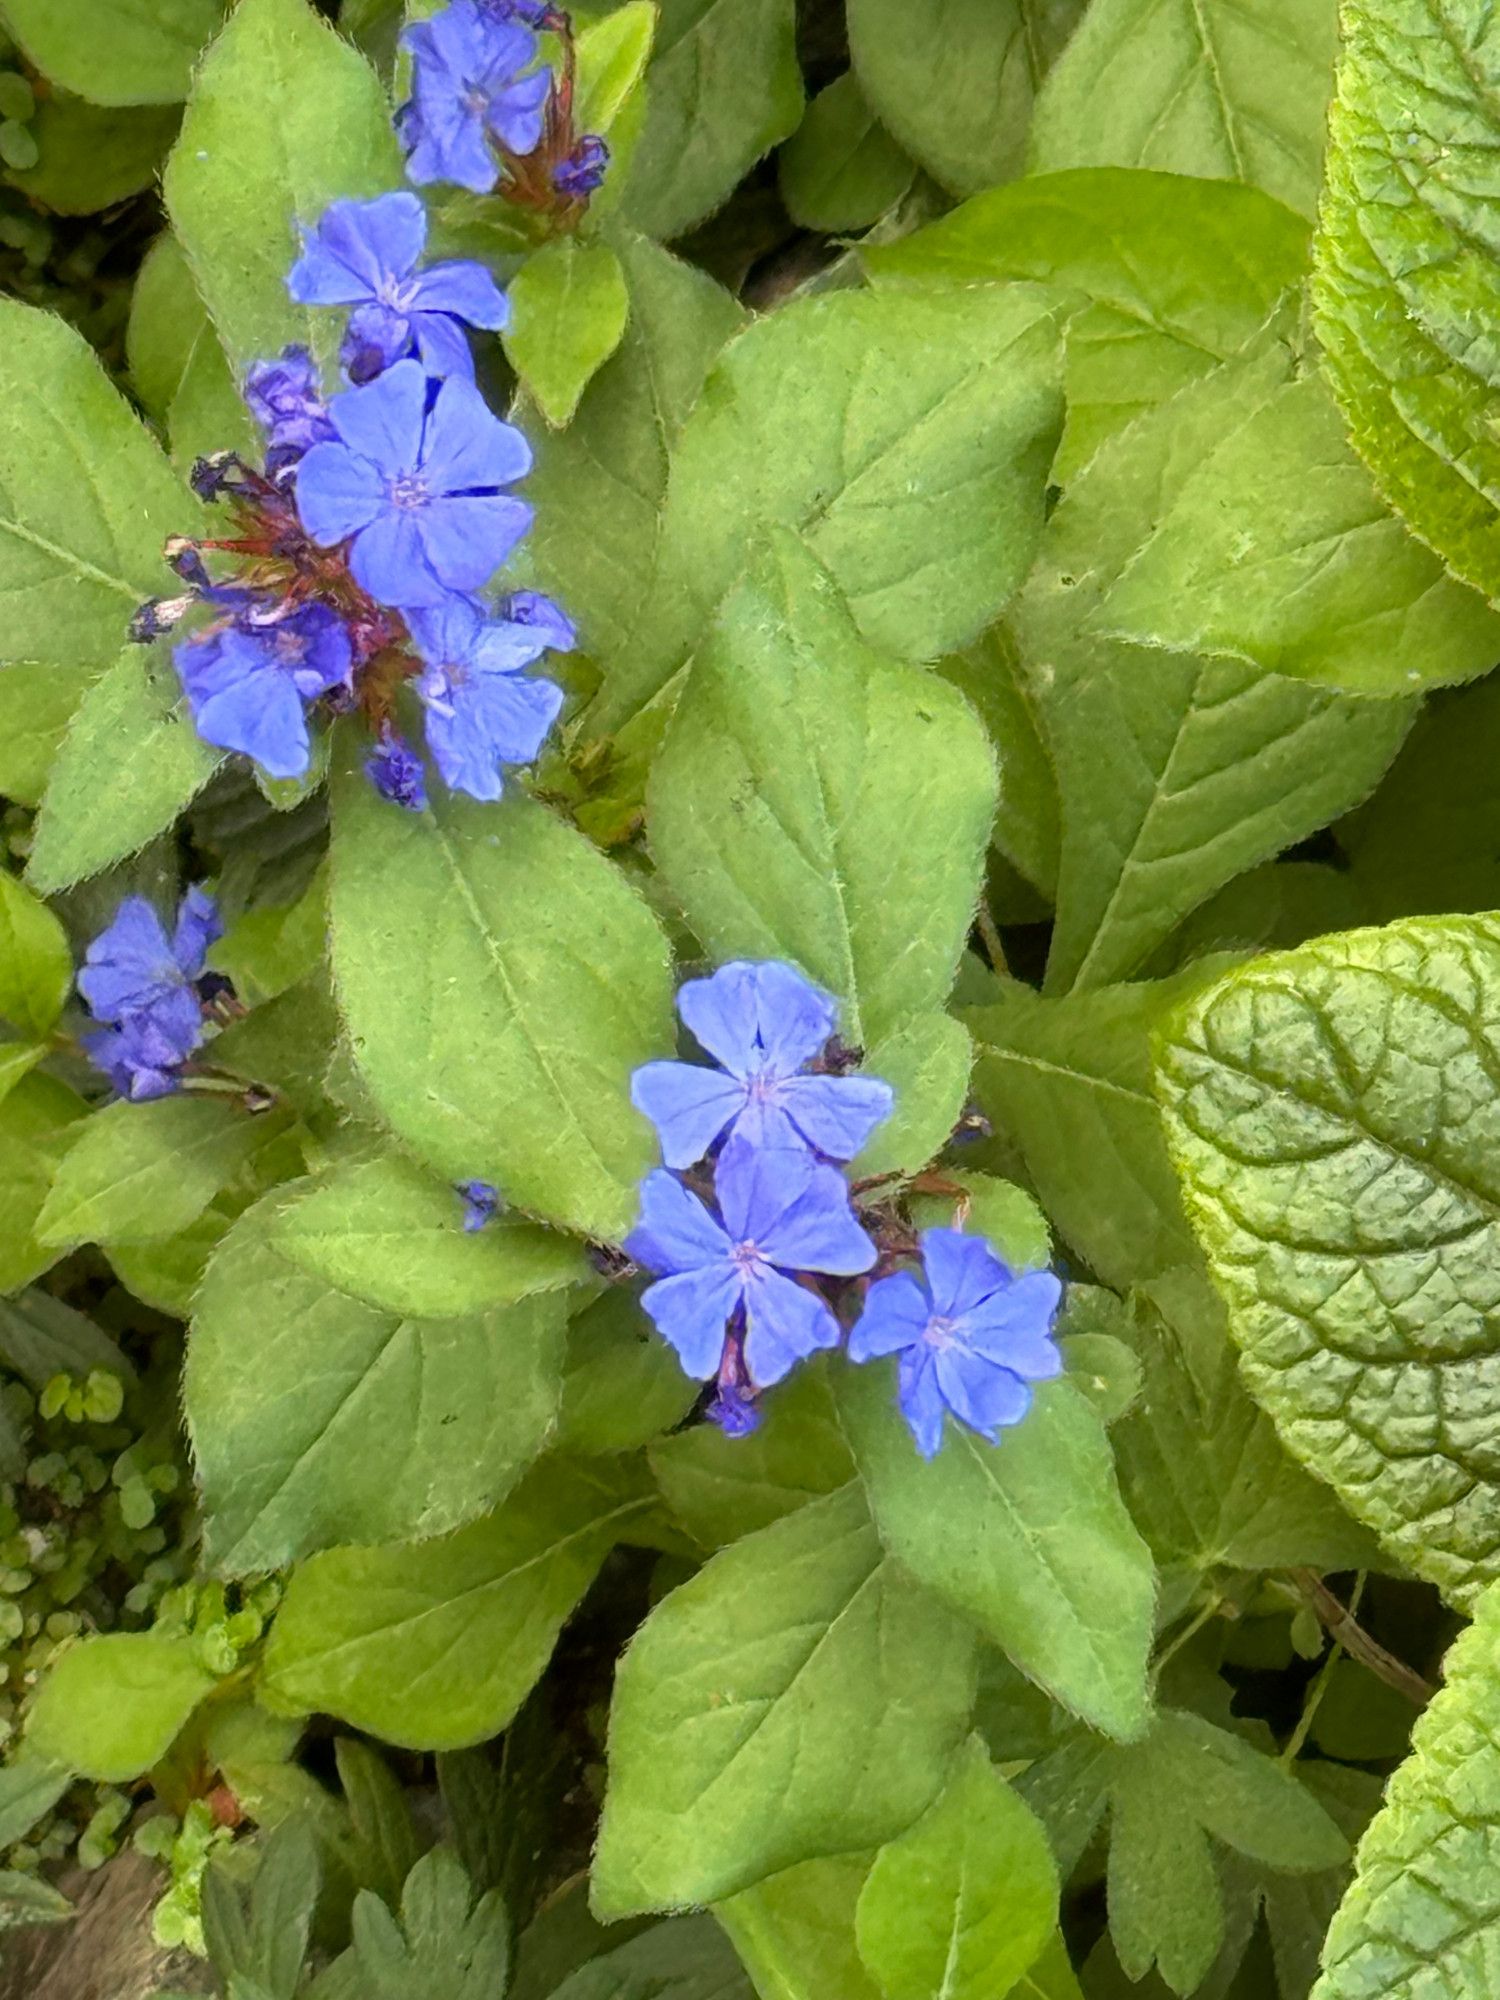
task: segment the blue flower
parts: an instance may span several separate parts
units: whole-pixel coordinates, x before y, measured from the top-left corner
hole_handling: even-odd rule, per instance
[[[165,1095],[179,1087],[176,1071],[203,1039],[203,1016],[196,983],[203,973],[208,949],[224,929],[212,896],[195,886],[184,897],[170,938],[155,908],[143,896],[126,897],[109,926],[89,945],[76,984],[95,1019],[108,1025],[81,1038],[86,1052],[124,1096],[141,1099]]]
[[[335,435],[322,394],[317,368],[306,348],[296,344],[285,347],[279,359],[254,363],[247,373],[244,391],[247,407],[267,438],[266,469],[272,476],[297,460],[315,443],[332,439]]]
[[[354,654],[344,622],[327,606],[312,604],[284,616],[234,622],[178,644],[173,656],[198,735],[207,743],[252,757],[271,778],[298,778],[306,773],[311,755],[304,703],[349,680]]]
[[[371,383],[335,396],[329,410],[339,439],[313,447],[298,467],[296,497],[302,525],[315,542],[328,547],[352,539],[349,561],[354,578],[376,601],[397,608],[440,605],[455,591],[475,590],[486,583],[530,526],[531,508],[502,489],[530,470],[531,452],[520,432],[494,416],[472,384],[455,377],[431,386],[419,361],[403,359]]]
[[[555,190],[570,199],[584,200],[598,190],[604,179],[610,156],[608,147],[599,136],[588,134],[581,136],[568,156],[552,168],[552,183]]]
[[[463,1229],[467,1233],[473,1233],[483,1228],[492,1218],[500,1207],[499,1191],[491,1184],[478,1180],[473,1180],[458,1185],[457,1190],[464,1203]]]
[[[425,809],[427,802],[425,771],[420,759],[400,736],[386,728],[376,748],[366,760],[365,771],[381,796],[409,811],[419,812]]]
[[[857,1154],[876,1125],[890,1113],[895,1098],[888,1084],[870,1077],[806,1075],[803,1067],[822,1050],[837,1025],[837,1004],[788,964],[732,962],[708,978],[686,982],[678,994],[678,1013],[702,1046],[723,1066],[717,1070],[671,1061],[655,1061],[634,1072],[631,1101],[656,1125],[667,1165],[690,1166],[725,1132],[755,1145],[778,1147],[805,1145],[828,1158],[846,1160]]]
[[[992,1443],[1003,1428],[1021,1421],[1030,1406],[1031,1382],[1059,1375],[1063,1364],[1051,1331],[1061,1296],[1061,1281],[1050,1269],[1015,1275],[984,1239],[942,1227],[921,1234],[924,1277],[903,1273],[872,1283],[849,1343],[850,1358],[857,1362],[900,1353],[899,1396],[901,1408],[923,1457],[933,1457],[942,1443],[945,1410]]]
[[[406,29],[400,40],[413,56],[413,97],[398,115],[398,129],[408,152],[407,174],[415,185],[449,181],[481,195],[495,188],[500,168],[490,145],[491,134],[513,155],[529,155],[540,142],[552,79],[548,68],[530,69],[537,56],[537,42],[530,28],[472,0],[453,0],[439,13]]]
[[[643,1293],[642,1305],[691,1376],[706,1380],[719,1370],[728,1322],[742,1312],[745,1364],[750,1382],[761,1388],[782,1379],[799,1358],[839,1342],[839,1324],[826,1302],[787,1274],[801,1272],[848,1276],[869,1270],[877,1250],[854,1216],[843,1177],[800,1150],[762,1150],[731,1144],[718,1161],[715,1190],[722,1221],[670,1173],[656,1169],[641,1185],[641,1219],[624,1246],[630,1255],[661,1277]]]
[[[497,800],[503,790],[500,765],[529,763],[537,754],[563,703],[563,691],[553,682],[522,671],[546,649],[551,635],[546,621],[491,620],[474,600],[456,595],[437,607],[411,610],[406,618],[413,642],[426,667],[415,688],[426,709],[425,737],[448,787],[481,800]]]
[[[352,382],[363,383],[414,351],[431,377],[455,375],[472,380],[473,363],[462,323],[494,331],[507,324],[508,303],[487,269],[475,261],[452,261],[418,272],[429,225],[423,203],[413,194],[396,191],[367,201],[337,200],[330,204],[314,229],[303,233],[303,252],[286,279],[292,298],[305,305],[354,307],[343,347],[343,361]]]

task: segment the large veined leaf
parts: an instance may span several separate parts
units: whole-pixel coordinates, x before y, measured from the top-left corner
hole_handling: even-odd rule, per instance
[[[282,1196],[272,1196],[238,1222],[213,1258],[198,1295],[183,1392],[204,1495],[206,1544],[210,1560],[227,1575],[278,1568],[299,1556],[334,1545],[436,1536],[498,1503],[538,1453],[555,1414],[560,1386],[564,1302],[557,1293],[470,1315],[421,1319],[373,1306],[293,1264],[276,1246],[274,1224]]]
[[[161,557],[167,535],[193,531],[200,509],[177,481],[160,450],[110,382],[82,335],[52,315],[7,299],[0,302],[0,521],[0,647],[7,659],[71,666],[113,660],[125,640],[134,610],[170,580]]]
[[[1068,321],[1066,366],[1069,420],[1055,473],[1063,480],[1082,467],[1105,436],[1240,350],[1262,324],[1281,294],[1300,279],[1307,260],[1307,221],[1256,188],[1229,181],[1199,180],[1140,169],[1100,167],[1029,176],[1008,186],[990,188],[918,232],[862,252],[877,281],[944,285],[1031,280],[1062,286],[1084,298]]]
[[[1289,1445],[1401,1559],[1462,1603],[1500,1571],[1500,1454],[1497,1450],[1497,1226],[1500,1096],[1495,1087],[1500,1016],[1500,924],[1486,918],[1416,920],[1325,940],[1233,973],[1191,1002],[1161,1033],[1158,1079],[1187,1205],[1228,1310],[1247,1380]]]
[[[1346,10],[1346,38],[1330,125],[1328,175],[1316,248],[1315,309],[1326,370],[1357,446],[1384,492],[1418,534],[1460,574],[1492,596],[1500,589],[1500,439],[1496,434],[1494,370],[1482,332],[1500,309],[1500,266],[1495,259],[1496,148],[1500,135],[1500,30],[1481,0],[1364,0]]]
[[[979,724],[960,696],[937,677],[879,662],[861,641],[829,577],[796,536],[784,532],[771,540],[730,599],[690,674],[653,773],[648,800],[650,840],[657,862],[695,929],[720,959],[774,957],[793,961],[844,1001],[843,1032],[855,1045],[881,1037],[946,1000],[977,899],[995,796],[994,764]]]
[[[499,1510],[423,1546],[335,1549],[314,1557],[294,1573],[268,1643],[262,1674],[262,1697],[279,1711],[331,1713],[388,1741],[420,1749],[451,1749],[487,1739],[506,1727],[546,1665],[561,1624],[585,1591],[614,1542],[652,1503],[651,1485],[627,1462],[544,1459]]]
[[[424,814],[392,812],[356,766],[336,784],[331,904],[334,972],[353,1050],[374,1102],[400,1138],[448,1180],[487,1179],[522,1207],[598,1237],[618,1237],[635,1214],[635,1186],[653,1158],[650,1129],[628,1101],[630,1071],[671,1045],[668,951],[662,932],[646,904],[586,839],[533,802],[513,794],[491,806],[441,792]]]
[[[1359,698],[1195,653],[1126,642],[1097,627],[1108,620],[1110,589],[1178,491],[1247,411],[1256,410],[1285,375],[1285,355],[1275,344],[1245,361],[1227,364],[1108,441],[1070,489],[1049,521],[1035,568],[1010,617],[1057,771],[1063,826],[1056,923],[1049,956],[1048,986],[1096,985],[1134,973],[1183,916],[1235,874],[1311,832],[1371,791],[1409,727],[1415,710],[1409,703]],[[1430,564],[1420,579],[1419,602],[1431,587],[1471,600]],[[1424,564],[1422,553],[1387,515],[1388,526]]]
[[[860,1959],[855,1932],[856,1909],[874,1857],[868,1854],[851,1854],[802,1863],[715,1905],[715,1913],[762,1994],[774,1995],[776,2000],[820,2000],[836,1992],[842,2000],[887,2000]]]
[[[186,95],[193,62],[224,16],[223,0],[95,0],[9,0],[6,24],[37,68],[55,84],[100,105],[172,104]]]
[[[726,1548],[656,1607],[625,1655],[616,1678],[609,1739],[609,1780],[591,1891],[600,1914],[690,1906],[727,1896],[802,1860],[872,1845],[903,1830],[937,1793],[967,1726],[973,1690],[973,1640],[966,1628],[884,1557],[857,1487],[848,1487]]]
[[[183,125],[163,180],[168,211],[230,360],[238,371],[298,340],[327,351],[338,342],[334,316],[292,303],[284,278],[297,249],[296,224],[314,225],[330,198],[373,195],[402,185],[400,153],[391,124],[389,103],[374,70],[303,0],[241,0],[197,74]]]
[[[693,651],[714,608],[740,573],[758,530],[778,525],[797,530],[841,586],[864,638],[899,657],[931,659],[973,638],[1002,608],[1028,567],[1042,523],[1046,477],[1061,423],[1059,301],[1038,287],[1016,286],[943,296],[843,293],[798,303],[759,322],[726,349],[683,431],[673,463],[659,588],[635,646],[613,664],[588,720],[594,731],[616,730],[660,694]]]
[[[100,1781],[120,1782],[137,1777],[162,1757],[196,1706],[213,1689],[214,1677],[203,1665],[193,1640],[144,1631],[90,1636],[64,1653],[42,1684],[27,1719],[27,1755]]]
[[[1445,1686],[1415,1726],[1410,1755],[1388,1783],[1382,1809],[1363,1838],[1356,1859],[1356,1877],[1326,1934],[1322,1977],[1313,1990],[1313,2000],[1472,2000],[1492,1991],[1500,1961],[1500,1902],[1492,1859],[1500,1812],[1500,1592],[1491,1587],[1477,1602],[1475,1621],[1459,1639],[1445,1663]]]
[[[1259,0],[1250,8],[1234,0],[1095,0],[1041,93],[1034,120],[1031,165],[1037,171],[1088,165],[1144,166],[1185,174],[1246,181],[1311,216],[1318,198],[1326,112],[1337,42],[1337,0]]]
[[[848,10],[851,54],[860,84],[890,131],[936,179],[960,194],[989,187],[1022,171],[1034,95],[1085,9],[1086,0],[933,0],[918,10],[903,0],[852,0]]]

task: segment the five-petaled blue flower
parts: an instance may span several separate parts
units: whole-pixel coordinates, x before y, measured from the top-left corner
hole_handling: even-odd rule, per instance
[[[317,367],[307,348],[295,344],[285,347],[279,359],[254,363],[247,372],[244,390],[246,405],[267,438],[266,469],[273,476],[295,462],[314,444],[331,439],[335,435],[322,394]]]
[[[342,199],[331,202],[314,229],[304,232],[302,254],[287,277],[288,290],[297,302],[320,306],[353,306],[341,355],[351,380],[361,384],[415,351],[429,376],[473,378],[473,362],[462,324],[494,331],[505,327],[508,303],[487,269],[475,261],[450,261],[419,272],[429,224],[423,203],[410,192],[393,192],[365,201]]]
[[[303,526],[314,541],[327,547],[351,540],[349,566],[357,582],[379,602],[400,609],[443,604],[452,592],[477,590],[487,582],[530,526],[531,507],[503,490],[530,470],[532,452],[520,432],[493,415],[472,383],[454,377],[433,385],[417,360],[402,360],[367,385],[337,395],[329,406],[338,441],[316,445],[298,467],[296,497]]]
[[[427,666],[415,686],[426,711],[425,730],[428,744],[447,786],[481,800],[497,800],[503,789],[500,765],[528,763],[536,756],[564,701],[563,691],[555,683],[522,671],[558,640],[554,622],[538,616],[526,621],[493,619],[472,599],[455,595],[439,606],[409,610],[407,620],[413,643]]]
[[[352,664],[352,647],[344,622],[327,606],[312,604],[283,616],[252,620],[246,617],[178,644],[173,657],[199,736],[207,743],[251,757],[270,777],[299,778],[309,769],[310,743],[304,703],[349,680]]]
[[[125,898],[109,926],[89,945],[76,983],[94,1018],[105,1025],[81,1038],[87,1055],[112,1081],[120,1095],[140,1100],[168,1094],[179,1087],[178,1070],[202,1040],[204,1017],[195,983],[202,975],[209,946],[223,933],[214,899],[196,885],[185,894],[170,938],[155,908],[141,895]]]
[[[945,1410],[991,1442],[1025,1415],[1031,1402],[1031,1382],[1058,1376],[1063,1363],[1051,1332],[1061,1295],[1061,1281],[1050,1269],[1014,1274],[984,1239],[947,1228],[931,1228],[921,1234],[924,1276],[902,1273],[873,1282],[849,1342],[849,1357],[857,1363],[899,1352],[899,1402],[921,1454],[931,1459],[942,1445]]]
[[[409,811],[420,812],[427,806],[426,779],[422,761],[401,737],[387,727],[364,765],[366,773],[381,796]]]
[[[514,156],[531,154],[540,141],[552,78],[548,68],[534,68],[538,43],[529,27],[473,0],[453,0],[441,12],[404,30],[401,40],[413,57],[413,97],[398,114],[398,129],[408,151],[407,174],[415,185],[449,181],[483,195],[495,187],[500,167],[490,144],[492,134]]]
[[[846,1160],[857,1154],[876,1125],[890,1113],[894,1100],[890,1086],[874,1078],[804,1074],[805,1066],[822,1050],[837,1026],[837,1004],[788,964],[733,962],[706,979],[687,981],[678,993],[678,1012],[697,1040],[723,1067],[717,1070],[673,1061],[653,1061],[634,1072],[631,1100],[657,1127],[666,1164],[684,1168],[702,1157],[726,1129],[735,1137],[761,1146],[792,1147],[802,1144],[831,1159]]]
[[[869,1270],[877,1253],[851,1209],[843,1176],[802,1150],[763,1149],[732,1142],[718,1159],[715,1191],[722,1221],[668,1171],[656,1169],[641,1184],[641,1219],[624,1246],[631,1256],[661,1277],[643,1295],[642,1304],[691,1377],[707,1380],[718,1371],[729,1321],[742,1313],[745,1364],[751,1384],[762,1388],[782,1379],[800,1358],[839,1343],[839,1323],[826,1302],[787,1273],[800,1272],[850,1276]]]

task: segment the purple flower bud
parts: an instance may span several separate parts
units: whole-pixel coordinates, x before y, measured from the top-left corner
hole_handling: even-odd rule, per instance
[[[322,395],[317,367],[307,349],[296,344],[287,346],[278,360],[254,363],[246,375],[244,395],[248,409],[267,436],[267,468],[274,472],[294,463],[313,445],[335,436]]]
[[[492,1184],[477,1180],[459,1184],[456,1190],[464,1202],[463,1229],[469,1234],[484,1228],[501,1207],[498,1191]]]
[[[387,730],[365,765],[366,773],[382,797],[410,811],[419,812],[425,809],[427,802],[425,772],[421,761],[401,737]]]
[[[587,133],[579,138],[571,153],[552,169],[552,183],[555,191],[571,200],[585,200],[601,187],[610,158],[609,149],[601,137]]]

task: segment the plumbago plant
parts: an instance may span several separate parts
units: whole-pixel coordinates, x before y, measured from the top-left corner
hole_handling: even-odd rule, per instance
[[[998,2000],[1487,1998],[1500,1988],[1500,805],[1500,399],[1500,36],[1487,1],[1003,0],[643,0],[564,11],[547,0],[3,0],[5,198],[46,243],[0,298],[0,1648],[0,1914],[7,1926],[91,1924],[87,1876],[126,1842],[163,1864],[153,1921],[173,1985],[250,2000]],[[96,218],[76,267],[59,253],[51,210]]]

